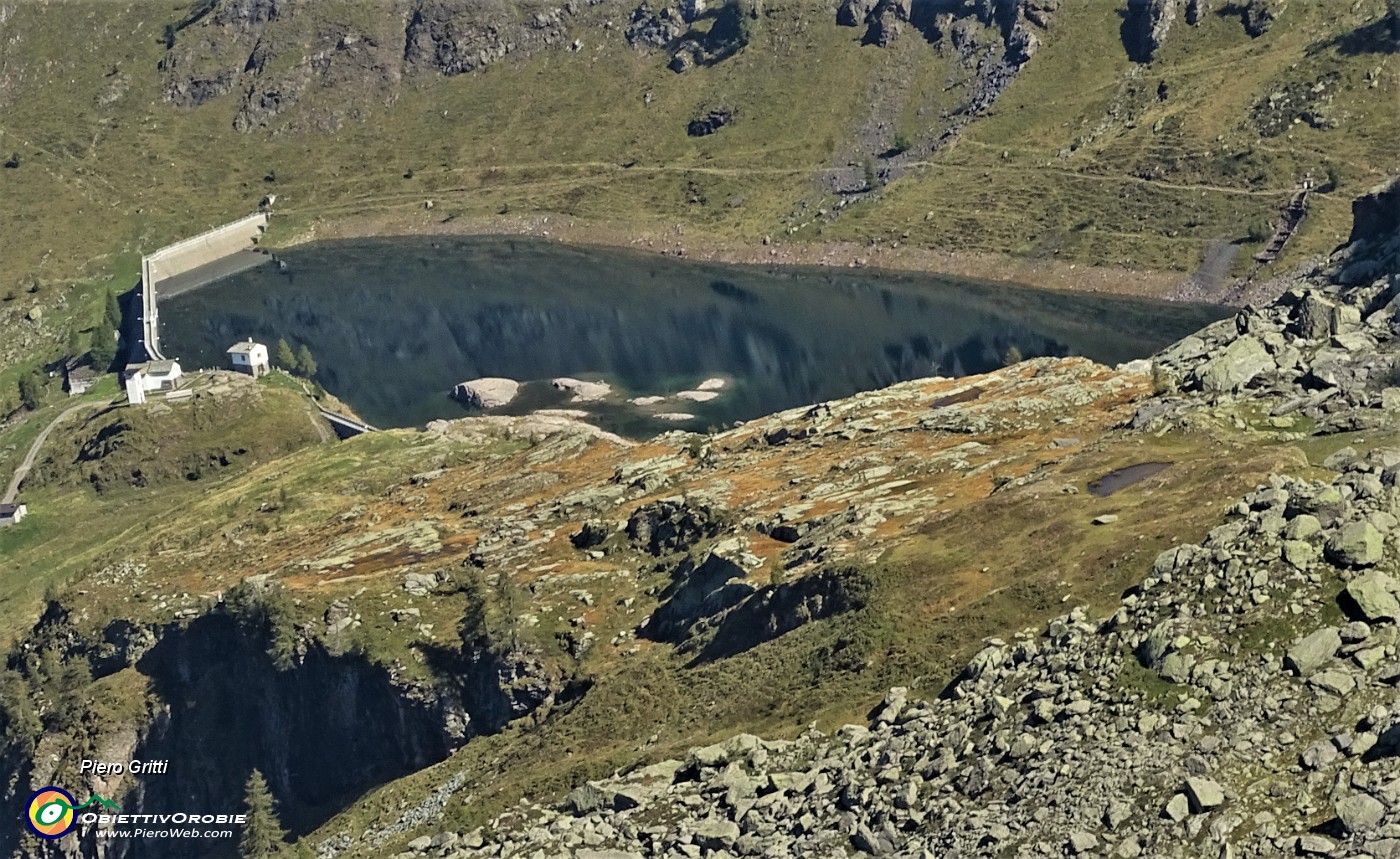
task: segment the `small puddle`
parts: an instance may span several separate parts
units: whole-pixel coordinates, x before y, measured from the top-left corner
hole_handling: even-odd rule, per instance
[[[1137,483],[1170,467],[1173,462],[1148,462],[1133,465],[1111,471],[1101,477],[1091,481],[1087,485],[1089,492],[1097,496],[1104,497]]]

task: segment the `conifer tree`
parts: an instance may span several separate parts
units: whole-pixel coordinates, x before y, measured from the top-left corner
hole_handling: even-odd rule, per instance
[[[245,823],[239,845],[241,859],[271,859],[281,853],[285,835],[277,816],[274,799],[262,774],[258,769],[253,769],[246,785],[244,806],[247,819]]]
[[[298,349],[296,355],[296,362],[301,374],[308,379],[314,376],[318,369],[318,365],[307,346],[303,343]]]
[[[36,410],[41,404],[44,393],[44,380],[37,370],[21,376],[18,384],[21,402],[29,410]]]
[[[118,330],[121,326],[122,316],[119,304],[115,292],[108,290],[104,307],[103,321],[107,329],[114,330]]]
[[[99,370],[105,372],[115,360],[117,355],[117,343],[113,332],[105,328],[99,328],[93,335],[90,353],[94,366]]]
[[[290,345],[284,338],[280,338],[277,343],[276,348],[276,362],[279,367],[290,372],[296,371],[297,367],[297,359]]]

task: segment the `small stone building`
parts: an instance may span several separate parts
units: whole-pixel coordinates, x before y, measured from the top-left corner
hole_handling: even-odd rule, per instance
[[[74,361],[65,366],[65,386],[70,396],[77,396],[85,393],[100,379],[101,375],[97,368],[90,365],[79,365]]]
[[[27,506],[21,503],[8,503],[6,504],[0,504],[0,526],[18,524],[27,514]]]
[[[264,344],[258,343],[249,338],[248,340],[234,345],[227,350],[233,370],[251,375],[256,378],[270,372],[270,362],[267,348]]]

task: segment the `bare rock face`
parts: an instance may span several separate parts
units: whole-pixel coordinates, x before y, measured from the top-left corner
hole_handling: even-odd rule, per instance
[[[1353,227],[1349,242],[1386,240],[1400,234],[1400,178],[1376,187],[1353,202]]]
[[[1210,0],[1188,0],[1185,11],[1186,22],[1192,26],[1197,26],[1203,20],[1210,10]]]
[[[565,10],[535,13],[518,20],[504,14],[483,15],[481,4],[459,0],[421,0],[410,16],[405,31],[404,61],[411,68],[430,69],[449,76],[477,71],[511,53],[529,52],[542,46],[565,42],[566,37]]]
[[[1122,38],[1129,56],[1135,63],[1149,63],[1165,41],[1167,35],[1178,14],[1179,0],[1129,0],[1127,14],[1122,27]]]
[[[1244,11],[1244,26],[1249,35],[1256,38],[1265,34],[1272,26],[1283,11],[1286,4],[1280,0],[1250,0]]]
[[[837,12],[837,23],[846,26],[868,26],[864,41],[868,44],[887,46],[899,35],[903,25],[911,21],[912,9],[912,0],[844,0]]]
[[[878,4],[880,0],[843,0],[837,12],[837,23],[843,26],[860,26],[866,23],[871,13]]]

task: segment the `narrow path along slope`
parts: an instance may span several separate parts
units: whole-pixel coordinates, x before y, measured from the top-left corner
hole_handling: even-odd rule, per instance
[[[83,403],[69,408],[59,414],[43,430],[34,441],[24,459],[16,470],[0,503],[9,504],[14,503],[20,486],[30,471],[39,451],[53,430],[61,423],[74,414],[86,408],[92,407],[93,403]]]

